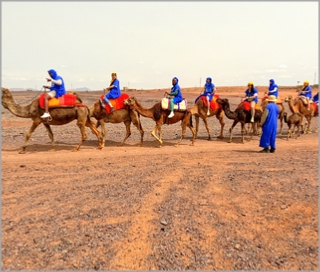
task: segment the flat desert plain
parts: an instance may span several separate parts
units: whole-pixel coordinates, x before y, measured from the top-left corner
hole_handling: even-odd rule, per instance
[[[86,128],[88,138],[77,153],[71,151],[79,143],[81,136],[75,121],[62,126],[52,126],[56,144],[56,151],[50,151],[51,145],[45,127],[40,125],[32,135],[25,154],[17,153],[24,142],[25,134],[32,124],[31,119],[17,117],[2,107],[2,270],[9,270],[318,270],[318,132],[318,116],[312,119],[312,133],[302,135],[298,138],[286,140],[287,124],[283,124],[283,135],[278,135],[276,152],[272,154],[259,154],[259,136],[245,136],[245,144],[240,143],[240,123],[234,128],[232,143],[228,143],[230,127],[233,121],[225,117],[224,139],[216,139],[220,132],[220,125],[215,116],[208,118],[212,141],[207,140],[207,133],[201,118],[198,136],[194,145],[190,147],[191,133],[189,129],[179,147],[174,146],[181,134],[181,124],[163,125],[163,145],[160,149],[151,134],[155,125],[154,120],[141,116],[142,127],[145,133],[143,146],[139,148],[140,134],[135,126],[131,125],[131,135],[123,146],[117,146],[125,136],[125,124],[106,124],[107,133],[106,146],[101,150],[97,149],[97,138]],[[137,98],[145,108],[149,108],[162,99],[165,89],[127,91],[128,94]],[[231,111],[235,109],[244,93],[245,86],[216,88],[220,97],[229,99]],[[36,91],[12,92],[16,102],[25,107],[37,93]],[[103,91],[79,92],[84,103],[90,107],[99,99]],[[183,94],[191,108],[202,88],[185,88],[181,87]],[[296,96],[296,87],[280,88],[280,97]],[[260,99],[268,87],[258,87]],[[286,102],[285,110],[291,114]]]

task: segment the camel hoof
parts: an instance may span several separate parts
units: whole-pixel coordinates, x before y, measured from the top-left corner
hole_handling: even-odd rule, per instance
[[[73,152],[77,152],[79,150],[76,148],[71,151]]]
[[[189,146],[194,146],[194,143],[190,143],[192,144],[189,144]]]
[[[225,137],[221,136],[217,136],[218,139],[223,139]]]
[[[53,152],[57,151],[53,148],[49,150],[49,152]]]
[[[21,150],[17,153],[21,154],[25,154],[27,152],[25,150]]]

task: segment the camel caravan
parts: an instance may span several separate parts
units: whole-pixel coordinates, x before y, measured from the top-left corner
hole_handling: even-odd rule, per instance
[[[166,96],[150,108],[145,108],[137,97],[122,93],[116,98],[106,98],[105,94],[101,95],[91,107],[84,104],[77,93],[66,93],[57,98],[53,97],[46,101],[44,94],[34,99],[26,106],[22,106],[16,103],[9,89],[2,87],[2,106],[16,116],[23,118],[31,118],[33,122],[25,137],[25,141],[18,153],[25,153],[31,135],[40,124],[44,124],[51,142],[51,151],[55,148],[54,138],[50,125],[66,125],[75,119],[80,130],[81,138],[80,142],[72,151],[78,151],[83,143],[87,138],[85,127],[88,127],[97,139],[97,148],[101,150],[105,146],[106,138],[105,123],[125,123],[126,133],[124,138],[118,145],[122,146],[131,134],[130,126],[132,122],[139,132],[141,137],[138,146],[143,146],[144,131],[142,127],[141,117],[150,118],[155,122],[155,126],[151,133],[158,143],[157,147],[161,147],[163,143],[161,126],[165,124],[169,125],[181,122],[181,136],[175,146],[179,145],[185,136],[187,128],[191,131],[192,137],[190,146],[194,145],[199,129],[199,119],[203,119],[208,135],[207,140],[212,140],[207,119],[215,115],[220,124],[220,133],[216,138],[224,139],[223,129],[225,125],[224,116],[234,121],[229,130],[229,138],[228,142],[232,142],[232,131],[237,124],[241,123],[241,143],[244,143],[244,134],[251,134],[250,139],[255,135],[260,135],[261,126],[260,122],[266,107],[268,95],[261,99],[261,104],[251,103],[252,99],[241,101],[234,111],[231,111],[228,99],[222,98],[213,91],[209,100],[207,95],[201,94],[195,99],[193,107],[189,108],[187,100],[182,97],[178,102],[174,100],[172,93],[177,91],[165,92]],[[276,103],[279,109],[278,118],[281,124],[277,135],[282,135],[283,122],[288,124],[287,140],[296,134],[296,138],[305,133],[311,133],[311,120],[314,116],[318,116],[318,94],[311,99],[298,96],[294,99],[292,95],[283,99],[277,98]],[[288,103],[291,115],[285,112],[284,102]],[[177,85],[178,80],[174,77],[173,86]],[[193,127],[193,115],[196,121],[196,128]],[[245,128],[246,123],[251,127]],[[307,121],[304,126],[304,117]],[[101,132],[97,129],[101,126]]]

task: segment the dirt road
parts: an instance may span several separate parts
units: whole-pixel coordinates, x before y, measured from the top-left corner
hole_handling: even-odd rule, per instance
[[[163,148],[157,148],[156,141],[150,134],[154,124],[153,120],[141,117],[142,125],[145,132],[144,145],[138,148],[140,133],[131,125],[132,134],[123,147],[116,146],[126,134],[124,124],[107,124],[107,140],[105,149],[98,150],[95,136],[87,128],[88,138],[78,152],[70,152],[80,141],[80,133],[74,122],[63,126],[52,126],[57,146],[55,152],[50,152],[50,140],[44,127],[40,126],[32,136],[26,154],[18,154],[18,150],[23,143],[25,133],[31,125],[31,120],[16,117],[7,110],[2,109],[2,269],[11,270],[118,270],[122,269],[141,270],[318,270],[318,134],[314,132],[286,142],[287,124],[284,125],[284,135],[277,138],[277,149],[275,154],[259,154],[259,137],[254,135],[253,140],[240,144],[240,124],[234,129],[234,143],[227,143],[232,120],[225,118],[225,139],[206,141],[207,133],[201,120],[199,134],[194,146],[190,146],[191,133],[187,129],[187,135],[179,147],[175,147],[181,132],[180,124],[163,125]],[[129,94],[137,97],[145,107],[150,107],[163,96],[163,91],[139,91]],[[243,88],[220,89],[220,96],[229,98],[232,111],[239,102]],[[212,135],[217,136],[221,130],[216,117],[209,117],[209,124]],[[92,105],[99,95],[86,92],[80,94],[86,104]],[[15,100],[21,103],[35,96],[32,92],[16,93]],[[199,91],[185,92],[185,97],[192,102]],[[313,129],[317,128],[318,117],[312,121]]]

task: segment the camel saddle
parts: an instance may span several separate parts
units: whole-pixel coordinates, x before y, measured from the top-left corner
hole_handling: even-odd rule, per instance
[[[277,104],[283,104],[283,102],[281,98],[279,97],[278,96],[276,103]],[[262,102],[266,100],[268,97],[269,96],[266,96],[261,99]]]
[[[115,110],[124,109],[128,109],[128,106],[125,106],[123,103],[123,101],[129,98],[129,95],[125,93],[122,93],[118,98],[114,99],[108,99]],[[105,103],[105,109],[108,114],[110,114],[111,113],[109,104]],[[101,95],[100,98],[100,99],[104,101],[104,99],[105,95]]]
[[[211,110],[222,109],[222,105],[215,101],[220,98],[216,93],[212,98],[212,100],[210,102],[210,106]],[[199,99],[201,99],[203,102],[205,107],[207,107],[207,100],[206,96],[201,95]],[[197,98],[196,101],[198,100]]]
[[[246,101],[242,101],[238,106],[237,108],[241,107],[242,104],[243,106],[245,111],[250,111],[251,109],[250,102]],[[256,104],[255,106],[255,110],[261,110],[261,108],[259,104]]]
[[[187,111],[188,109],[187,100],[183,99],[180,103],[174,104],[174,110],[181,111]],[[161,103],[162,109],[167,110],[169,109],[170,105],[170,99],[168,98],[163,98],[161,101]]]
[[[74,107],[76,104],[76,95],[72,94],[65,94],[58,98],[50,98],[48,101],[48,106],[49,108],[62,107]],[[44,100],[45,94],[41,94],[39,98],[39,104],[40,108],[45,108],[45,102]]]

